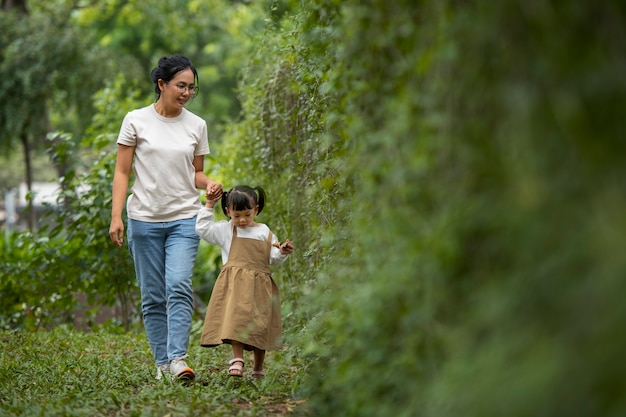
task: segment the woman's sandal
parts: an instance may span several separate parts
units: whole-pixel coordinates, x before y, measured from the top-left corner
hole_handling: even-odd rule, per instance
[[[259,379],[264,379],[265,375],[264,371],[252,371],[251,373],[252,377]]]
[[[229,365],[231,365],[228,370],[228,375],[231,376],[238,377],[242,377],[243,375],[243,367],[245,366],[245,362],[243,358],[234,358],[228,361]],[[236,365],[237,362],[241,362],[242,365]]]

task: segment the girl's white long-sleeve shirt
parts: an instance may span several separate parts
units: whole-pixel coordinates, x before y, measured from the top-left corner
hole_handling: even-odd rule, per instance
[[[228,257],[233,235],[233,223],[229,220],[225,220],[215,221],[213,209],[205,207],[201,207],[197,217],[195,229],[197,234],[203,239],[210,243],[220,246],[222,250],[222,263],[226,264]],[[237,236],[240,238],[249,238],[263,241],[268,239],[270,231],[269,227],[261,223],[254,227],[248,227],[244,229],[237,228]],[[281,265],[287,258],[289,254],[282,254],[279,248],[271,246],[269,265]],[[272,239],[272,243],[279,242],[278,238],[273,234]]]

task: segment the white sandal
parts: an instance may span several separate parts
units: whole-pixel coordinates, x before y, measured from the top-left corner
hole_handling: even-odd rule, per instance
[[[266,376],[265,375],[264,371],[252,371],[251,374],[254,377],[258,379],[262,379]]]
[[[231,376],[238,377],[242,377],[243,375],[243,367],[245,366],[245,362],[243,358],[234,358],[228,361],[229,365],[231,365],[228,370],[228,375]],[[242,365],[238,365],[234,364],[241,361]],[[241,373],[232,373],[232,371],[238,371]]]

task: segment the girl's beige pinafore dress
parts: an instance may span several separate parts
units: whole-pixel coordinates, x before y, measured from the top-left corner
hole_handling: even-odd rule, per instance
[[[243,344],[245,350],[259,349],[264,350],[272,350],[280,347],[281,325],[281,315],[279,290],[270,273],[269,263],[271,247],[272,233],[270,232],[267,241],[237,237],[237,228],[233,226],[233,236],[228,259],[217,278],[208,306],[202,332],[201,345],[205,347],[212,347],[233,341],[237,341]]]

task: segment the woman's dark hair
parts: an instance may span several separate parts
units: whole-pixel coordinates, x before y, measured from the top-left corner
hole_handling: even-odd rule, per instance
[[[238,185],[223,193],[221,200],[222,209],[225,215],[228,216],[226,209],[228,208],[234,211],[240,211],[252,209],[258,206],[258,214],[261,214],[265,201],[265,191],[260,186],[252,187],[245,185]]]
[[[166,83],[173,79],[178,73],[187,69],[191,69],[194,75],[194,82],[197,87],[199,83],[198,74],[190,59],[180,55],[172,55],[169,57],[163,57],[159,59],[157,67],[153,68],[150,74],[158,100],[161,94],[161,92],[158,84],[158,80],[161,79]]]

